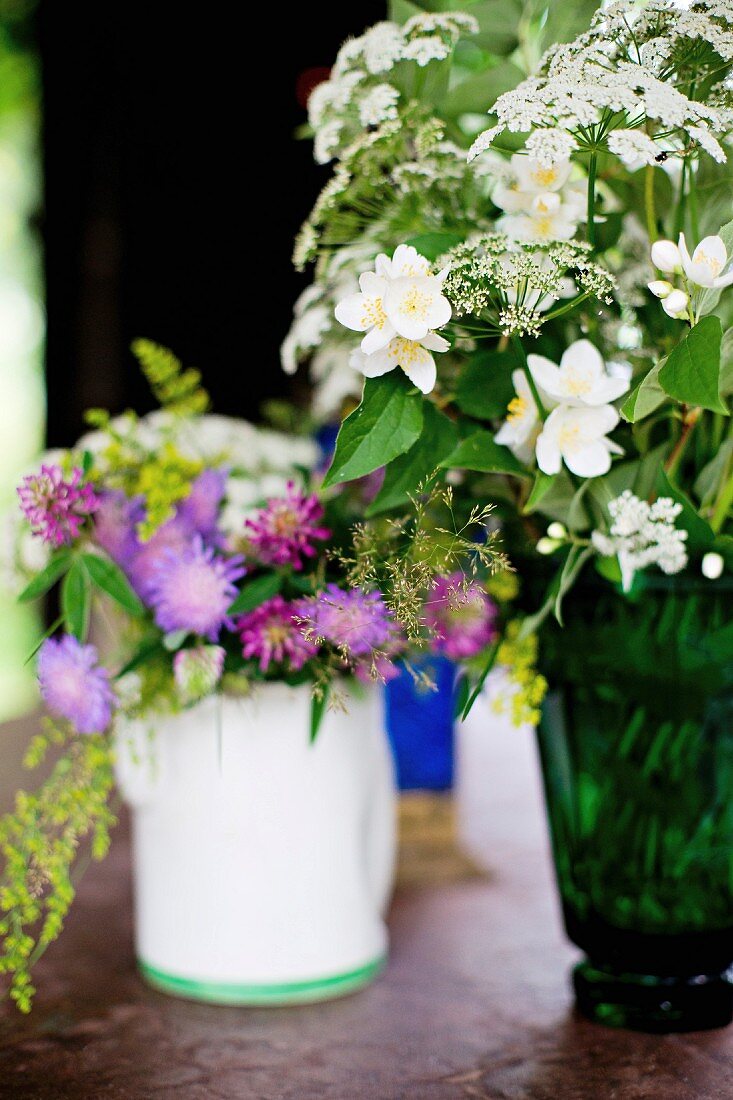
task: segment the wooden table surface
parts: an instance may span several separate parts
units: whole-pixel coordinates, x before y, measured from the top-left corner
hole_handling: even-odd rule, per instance
[[[491,865],[489,877],[462,882],[398,891],[390,917],[392,952],[387,971],[370,989],[342,1000],[311,1007],[271,1010],[218,1008],[168,998],[143,986],[133,961],[128,846],[124,823],[108,860],[87,873],[64,935],[36,968],[38,994],[32,1017],[21,1017],[6,1003],[0,1007],[0,1098],[31,1100],[111,1100],[170,1097],[179,1100],[368,1100],[460,1098],[499,1100],[724,1100],[733,1096],[733,1030],[660,1038],[604,1029],[574,1015],[568,984],[568,968],[575,955],[562,934],[546,847],[533,746],[529,735],[505,731],[491,737],[475,729],[464,733],[461,796],[469,840]],[[0,805],[16,780],[20,745],[32,724],[20,722],[0,728]]]

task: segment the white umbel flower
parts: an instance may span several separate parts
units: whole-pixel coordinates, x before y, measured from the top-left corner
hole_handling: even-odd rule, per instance
[[[688,558],[685,546],[688,531],[676,528],[675,522],[683,507],[668,497],[660,497],[652,504],[639,498],[629,490],[625,490],[621,495],[610,502],[608,508],[612,520],[609,534],[595,530],[592,535],[592,545],[603,556],[617,556],[621,570],[623,587],[628,590],[637,571],[654,564],[667,574],[676,574],[686,567]]]
[[[589,340],[581,339],[570,345],[563,354],[559,366],[543,356],[532,354],[528,355],[528,364],[533,377],[540,387],[558,404],[579,407],[607,405],[629,390],[629,381],[622,377],[614,377],[608,374],[601,354]]]
[[[607,434],[615,428],[619,420],[619,414],[613,406],[577,407],[562,405],[552,410],[544,423],[536,445],[537,466],[546,474],[553,475],[559,473],[563,463],[575,474],[585,478],[601,476],[610,470],[612,453],[623,453],[617,444],[607,438]]]

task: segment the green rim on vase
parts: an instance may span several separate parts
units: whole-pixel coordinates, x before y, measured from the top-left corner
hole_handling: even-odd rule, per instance
[[[384,967],[386,959],[384,955],[360,967],[343,973],[308,980],[285,983],[262,984],[232,983],[192,979],[169,973],[151,965],[142,960],[138,960],[139,970],[149,985],[165,993],[183,998],[223,1005],[256,1006],[284,1006],[310,1003],[340,997],[357,991],[370,983]]]

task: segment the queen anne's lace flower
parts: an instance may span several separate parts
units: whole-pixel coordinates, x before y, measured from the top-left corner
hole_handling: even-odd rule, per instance
[[[687,565],[688,557],[685,545],[688,531],[675,527],[675,521],[682,511],[682,505],[666,497],[661,497],[651,504],[637,497],[629,490],[625,490],[621,495],[610,502],[608,508],[612,522],[608,534],[595,530],[592,535],[593,546],[603,556],[617,555],[621,569],[624,587],[627,591],[631,586],[635,572],[654,564],[667,574],[677,574]]]
[[[728,12],[703,0],[682,13],[674,4],[654,1],[638,14],[634,4],[614,5],[595,14],[590,30],[569,44],[554,46],[544,55],[538,73],[500,97],[490,109],[499,121],[478,137],[469,153],[469,159],[481,154],[503,130],[529,133],[525,148],[542,164],[551,166],[583,146],[597,148],[603,141],[627,163],[659,163],[672,153],[686,151],[689,142],[721,162],[726,157],[719,141],[733,129],[732,96],[725,82],[727,65],[733,57],[733,35]],[[701,99],[692,99],[681,90],[697,83]],[[621,139],[624,129],[636,132],[635,139]],[[708,55],[694,48],[701,42],[708,44]]]

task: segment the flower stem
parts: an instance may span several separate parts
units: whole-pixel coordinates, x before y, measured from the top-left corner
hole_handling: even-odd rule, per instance
[[[652,165],[647,165],[645,171],[645,206],[647,230],[649,236],[650,242],[654,243],[657,239],[657,223],[655,205],[655,195],[654,191],[655,179],[655,167]]]
[[[594,149],[590,154],[588,176],[587,213],[587,228],[588,240],[592,247],[595,247],[596,240],[595,223],[595,191],[597,167],[597,153]]]
[[[547,417],[547,412],[540,397],[537,387],[528,364],[526,353],[519,337],[514,333],[511,337],[512,343],[519,359],[521,367],[527,379],[528,384],[540,418],[544,422]]]

